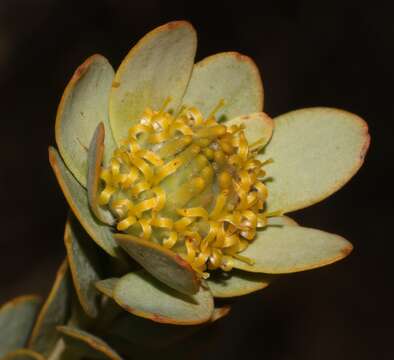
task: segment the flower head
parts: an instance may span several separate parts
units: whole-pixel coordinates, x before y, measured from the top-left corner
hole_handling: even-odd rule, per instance
[[[204,323],[216,315],[212,298],[244,295],[267,286],[270,278],[266,274],[280,274],[310,269],[328,264],[343,258],[352,250],[351,243],[338,236],[300,226],[282,214],[311,205],[329,196],[347,182],[361,166],[369,143],[368,129],[364,121],[354,114],[331,108],[313,108],[296,110],[273,119],[263,112],[263,89],[259,73],[252,59],[234,52],[220,53],[193,64],[196,47],[196,34],[190,23],[179,21],[166,24],[150,32],[132,48],[115,74],[107,60],[99,55],[92,56],[77,69],[62,97],[56,120],[56,140],[59,152],[50,147],[50,161],[72,211],[90,237],[109,255],[129,270],[125,251],[143,268],[120,276],[107,273],[108,279],[95,277],[97,288],[133,314],[161,322],[180,324]],[[83,308],[94,317],[96,310],[94,302],[83,289],[94,281],[80,275],[85,270],[75,251],[81,237],[73,221],[68,221],[65,237],[74,280]]]

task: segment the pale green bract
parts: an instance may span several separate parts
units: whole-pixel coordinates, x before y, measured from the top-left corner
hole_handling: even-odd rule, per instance
[[[138,345],[161,347],[177,341],[226,315],[230,307],[215,308],[215,298],[225,299],[245,295],[265,288],[282,274],[306,270],[330,264],[347,256],[352,250],[352,245],[340,236],[301,226],[284,214],[319,202],[341,188],[361,168],[369,143],[368,127],[359,116],[342,110],[320,107],[296,110],[272,119],[263,110],[263,88],[258,68],[250,58],[235,52],[218,53],[194,64],[197,42],[196,32],[189,22],[175,21],[156,28],[141,39],[132,49],[115,72],[103,55],[92,55],[76,70],[65,90],[58,109],[55,127],[57,148],[49,148],[50,163],[71,210],[65,231],[67,258],[58,271],[52,290],[40,310],[40,299],[35,296],[19,297],[0,308],[0,327],[8,327],[7,337],[0,336],[0,357],[7,359],[76,359],[97,358],[120,359],[139,355]],[[230,129],[239,129],[244,135],[255,162],[264,164],[264,175],[260,189],[266,192],[264,212],[266,223],[262,224],[244,248],[233,255],[231,266],[208,267],[202,275],[189,255],[155,240],[156,233],[147,238],[132,232],[119,232],[115,213],[100,204],[102,167],[113,166],[113,154],[129,135],[129,129],[136,125],[143,129],[145,124],[141,119],[148,108],[163,112],[163,103],[168,105],[168,114],[182,114],[183,109],[195,109],[207,121],[213,117]],[[163,187],[176,200],[177,192],[185,182],[191,182],[188,171],[196,171],[194,160],[190,158]],[[208,189],[190,202],[202,218],[205,214],[201,209],[216,189]],[[160,162],[155,153],[164,152],[162,144],[149,148],[154,153],[145,153],[147,161]],[[205,150],[206,158],[211,162],[215,147]],[[220,185],[218,172],[213,175]],[[184,123],[181,131],[189,131]],[[139,171],[149,171],[142,166]]]

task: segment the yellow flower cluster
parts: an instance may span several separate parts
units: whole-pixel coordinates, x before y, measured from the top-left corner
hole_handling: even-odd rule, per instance
[[[222,104],[222,101],[205,120],[200,111],[193,107],[183,107],[177,115],[165,111],[170,100],[169,98],[158,112],[147,108],[138,123],[130,128],[128,136],[120,147],[116,149],[108,167],[101,169],[101,179],[105,185],[99,196],[100,206],[107,206],[117,219],[117,229],[158,243],[177,252],[189,262],[195,271],[203,277],[209,276],[205,271],[220,268],[228,272],[232,267],[232,258],[251,263],[251,259],[239,255],[255,237],[257,227],[265,227],[267,215],[264,211],[264,204],[268,194],[267,189],[261,179],[266,174],[262,168],[265,164],[255,158],[260,144],[248,144],[242,126],[235,125],[227,126],[219,123],[214,115]]]

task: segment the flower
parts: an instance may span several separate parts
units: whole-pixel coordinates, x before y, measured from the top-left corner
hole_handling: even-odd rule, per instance
[[[71,216],[66,226],[65,239],[73,281],[82,306],[90,316],[97,316],[97,296],[91,284],[132,314],[159,322],[175,324],[200,324],[227,312],[214,309],[213,297],[239,296],[267,287],[272,275],[306,270],[333,263],[351,253],[352,245],[340,236],[300,226],[283,214],[309,206],[329,196],[345,184],[360,168],[369,144],[368,127],[360,117],[342,110],[321,107],[296,110],[272,119],[263,112],[263,89],[258,69],[250,58],[234,52],[218,53],[193,65],[197,40],[193,27],[184,20],[161,25],[143,37],[131,50],[115,73],[106,59],[100,55],[91,56],[77,69],[66,88],[60,103],[56,119],[56,141],[59,152],[51,146],[49,156],[54,172],[73,213],[91,239],[115,261],[117,272],[110,265],[100,272],[86,253],[83,233]],[[130,271],[130,262],[125,252],[143,268]]]

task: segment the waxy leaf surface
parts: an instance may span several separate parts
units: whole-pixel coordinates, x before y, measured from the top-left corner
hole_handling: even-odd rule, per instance
[[[355,174],[362,164],[370,141],[367,124],[359,117],[346,111],[330,108],[309,108],[289,112],[274,119],[275,129],[271,140],[263,154],[259,156],[260,161],[272,157],[273,162],[265,166],[269,179],[266,183],[269,193],[267,204],[268,211],[278,211],[287,212],[297,210],[309,206],[322,200],[329,196],[340,188]]]
[[[244,130],[245,136],[248,142],[249,146],[255,149],[260,149],[264,147],[269,141],[272,135],[273,129],[274,124],[271,118],[265,113],[260,112],[258,113],[254,113],[237,117],[225,122],[225,126],[239,125],[243,125],[245,129]]]
[[[119,245],[136,261],[147,271],[170,287],[185,294],[193,294],[198,291],[200,282],[196,274],[189,264],[178,255],[172,251],[152,242],[141,239],[134,236],[122,234],[115,234],[115,238]]]
[[[71,307],[72,286],[67,261],[64,261],[58,271],[54,283],[47,299],[41,309],[38,315],[37,320],[34,326],[31,337],[29,341],[29,348],[42,354],[48,356],[54,346],[60,337],[56,329],[57,326],[65,324],[69,318]]]
[[[119,248],[112,236],[111,229],[106,225],[102,223],[93,216],[90,210],[88,202],[87,190],[81,186],[64,164],[56,149],[49,147],[49,160],[64,195],[72,211],[89,235],[105,252],[114,257],[119,257]]]
[[[234,52],[225,52],[210,56],[195,64],[190,82],[184,98],[183,103],[188,106],[195,106],[201,111],[204,117],[209,116],[212,110],[223,100],[225,105],[217,111],[216,116],[219,120],[223,119],[228,120],[243,115],[259,112],[263,111],[263,88],[259,71],[252,59],[244,55]]]
[[[234,267],[242,270],[272,274],[291,273],[316,268],[333,263],[346,257],[352,250],[352,244],[340,236],[314,229],[297,226],[270,226],[261,231],[258,231],[255,239],[250,244],[247,249],[240,254],[255,261],[253,266],[235,259],[234,262]]]
[[[4,356],[6,353],[25,347],[28,340],[39,310],[41,303],[40,297],[33,295],[29,295],[16,298],[4,304],[0,309],[0,328],[2,332],[2,336],[0,336],[0,357]],[[3,331],[7,332],[7,336],[4,336]]]
[[[121,356],[114,350],[105,342],[99,338],[83,330],[67,326],[61,326],[57,328],[61,333],[67,345],[74,349],[76,354],[84,358],[93,358],[117,360],[122,360]]]
[[[207,281],[210,289],[213,296],[219,298],[224,298],[240,296],[244,295],[263,289],[269,285],[272,280],[272,276],[258,273],[250,273],[233,269],[231,272],[226,273],[222,272],[218,273],[213,273]]]
[[[109,159],[114,148],[114,143],[109,124],[108,98],[114,74],[112,67],[104,57],[100,55],[93,55],[86,60],[83,64],[78,67],[65,90],[58,108],[55,131],[57,145],[62,156],[67,166],[82,185],[86,186],[88,148],[92,137],[98,123],[102,122],[106,129],[107,135],[105,141],[105,153],[104,158],[105,162]]]
[[[192,71],[197,42],[196,33],[190,23],[183,21],[174,21],[159,27],[146,34],[131,50],[125,58],[116,73],[112,88],[110,100],[110,119],[114,137],[118,143],[127,136],[128,130],[143,113],[148,106],[153,110],[159,110],[167,98],[172,97],[168,108],[175,110],[179,107]]]
[[[94,285],[100,279],[101,265],[98,250],[94,244],[75,218],[71,214],[66,224],[64,238],[67,254],[75,289],[82,307],[90,317],[96,317],[98,313],[98,308],[99,294]]]
[[[89,146],[88,155],[88,166],[87,185],[88,199],[91,210],[100,221],[108,225],[114,225],[114,219],[110,211],[99,206],[98,200],[98,196],[100,188],[100,180],[101,166],[103,161],[104,151],[105,128],[102,122],[96,128]]]
[[[188,295],[182,294],[174,290],[157,280],[145,271],[139,271],[137,272],[128,274],[121,278],[117,284],[114,291],[114,298],[116,302],[126,310],[133,314],[158,322],[163,323],[183,325],[190,325],[202,323],[209,320],[214,310],[213,299],[211,293],[204,285],[200,286],[199,291],[193,295]]]

